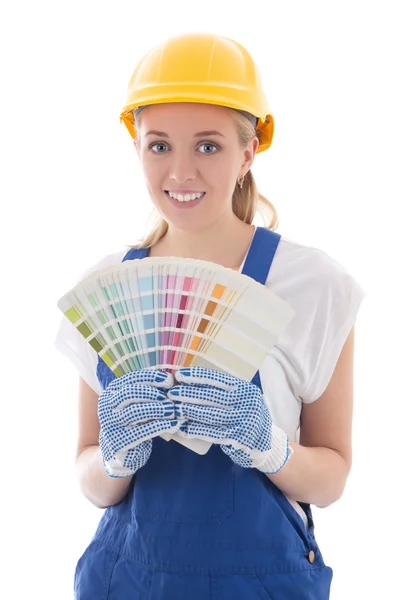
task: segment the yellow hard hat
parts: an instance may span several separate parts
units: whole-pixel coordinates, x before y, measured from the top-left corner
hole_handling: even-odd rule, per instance
[[[124,122],[132,138],[136,137],[133,111],[142,106],[174,102],[191,102],[211,104],[229,107],[249,113],[258,118],[256,128],[260,143],[258,152],[265,150],[270,146],[273,137],[274,121],[262,88],[259,72],[252,58],[245,48],[235,41],[228,38],[210,34],[193,33],[175,37],[158,46],[145,55],[136,68],[129,82],[126,104],[121,112],[120,120]]]

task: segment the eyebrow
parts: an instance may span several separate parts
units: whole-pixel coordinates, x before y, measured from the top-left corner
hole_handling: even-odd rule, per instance
[[[218,135],[222,137],[226,137],[223,134],[215,130],[209,130],[207,131],[202,131],[195,134],[194,137],[202,137],[214,135]],[[154,135],[161,137],[169,138],[168,134],[164,132],[153,130],[151,130],[145,134],[145,136]]]

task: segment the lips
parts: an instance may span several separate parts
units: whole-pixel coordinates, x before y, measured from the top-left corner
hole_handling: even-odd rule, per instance
[[[205,192],[199,191],[187,190],[173,191],[169,190],[165,190],[165,192],[170,198],[175,200],[179,202],[192,202],[196,200],[201,199],[205,194]]]

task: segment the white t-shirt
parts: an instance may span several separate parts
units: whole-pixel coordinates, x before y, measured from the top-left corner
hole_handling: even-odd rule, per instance
[[[260,377],[266,402],[274,423],[285,431],[291,441],[299,442],[299,426],[302,402],[310,403],[318,399],[327,387],[346,339],[351,330],[365,292],[352,276],[341,265],[320,249],[302,245],[281,236],[267,280],[267,288],[290,304],[296,314],[260,369]],[[100,394],[102,389],[96,375],[98,355],[66,317],[62,316],[55,342],[57,349],[68,357],[77,369],[80,375],[96,393]],[[82,279],[94,270],[108,267],[120,263],[128,251],[127,247],[107,255],[84,271],[77,281]],[[300,505],[288,498],[303,520],[307,524],[306,516]]]

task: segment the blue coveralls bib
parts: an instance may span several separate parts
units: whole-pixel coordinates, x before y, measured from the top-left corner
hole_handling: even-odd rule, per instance
[[[134,476],[127,495],[121,502],[106,509],[91,542],[78,562],[75,573],[75,600],[245,600],[328,600],[333,570],[325,564],[314,536],[314,526],[310,505],[300,503],[308,517],[308,530],[299,515],[281,491],[259,470],[239,467],[214,444],[205,455],[199,455],[173,440],[168,442],[157,436],[153,441],[152,452],[148,461]],[[281,236],[264,228],[257,228],[242,272],[261,283],[265,283]],[[97,375],[104,390],[115,376],[99,357]],[[122,260],[144,258],[148,251],[131,249]],[[262,389],[258,372],[252,381]]]

